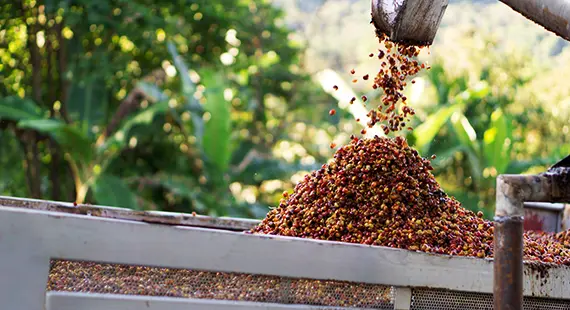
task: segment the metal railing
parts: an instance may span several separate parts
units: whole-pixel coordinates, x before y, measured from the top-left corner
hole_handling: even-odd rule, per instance
[[[394,309],[414,309],[414,301],[419,304],[420,295],[414,295],[416,290],[433,292],[452,291],[456,294],[474,294],[484,299],[493,292],[493,260],[429,254],[398,249],[276,236],[254,235],[225,230],[219,221],[217,228],[194,227],[190,224],[181,225],[160,223],[161,218],[185,217],[189,215],[146,212],[153,219],[153,223],[136,219],[140,212],[123,209],[89,206],[89,211],[84,214],[69,204],[39,201],[22,205],[21,201],[2,198],[0,202],[0,291],[0,309],[45,309],[52,310],[79,309],[135,309],[143,303],[152,309],[175,309],[191,305],[197,309],[251,308],[251,302],[227,300],[202,300],[148,296],[134,296],[111,294],[91,294],[83,292],[62,292],[46,291],[46,284],[50,270],[50,263],[52,259],[161,267],[321,280],[329,280],[391,286],[394,292],[391,304]],[[566,283],[570,276],[570,267],[550,267],[546,273],[535,265],[524,265],[523,295],[545,298],[545,302],[557,299],[570,299]],[[291,304],[253,303],[264,309],[319,309],[313,305]],[[457,301],[450,300],[447,308],[442,305],[438,309],[457,309]],[[241,223],[253,223],[236,219],[227,219]]]

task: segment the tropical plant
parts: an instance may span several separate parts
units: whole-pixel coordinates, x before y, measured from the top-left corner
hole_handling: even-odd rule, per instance
[[[317,165],[304,165],[298,162],[289,164],[277,158],[255,152],[255,145],[249,144],[249,149],[245,150],[236,143],[237,138],[233,133],[233,123],[231,117],[231,103],[224,96],[224,90],[229,85],[224,75],[209,68],[202,68],[198,74],[200,81],[198,85],[192,81],[186,73],[189,69],[177,53],[173,45],[169,45],[180,80],[181,93],[186,100],[184,106],[193,116],[190,123],[180,121],[185,117],[184,110],[171,114],[173,118],[173,125],[179,129],[183,140],[196,141],[180,149],[187,152],[193,149],[196,154],[196,163],[200,173],[184,173],[163,170],[153,174],[138,176],[129,179],[132,183],[147,186],[151,188],[161,187],[169,190],[173,196],[188,200],[196,211],[218,215],[226,215],[256,217],[263,217],[267,211],[267,206],[259,203],[240,203],[235,200],[230,190],[230,184],[254,185],[263,180],[286,179],[299,170],[313,170]],[[145,92],[155,94],[159,102],[168,103],[177,102],[176,96],[170,97],[156,85],[145,84]],[[231,163],[238,150],[247,154],[237,167]],[[194,95],[197,87],[204,87],[203,94],[204,101],[201,105]]]
[[[100,204],[137,208],[142,199],[129,188],[132,184],[164,187],[172,194],[189,200],[194,210],[219,215],[231,214],[246,216],[262,216],[267,210],[259,206],[253,207],[241,204],[241,209],[231,209],[237,205],[233,200],[229,188],[230,182],[253,183],[256,175],[260,174],[262,179],[279,179],[288,177],[300,169],[313,169],[315,165],[284,166],[279,160],[254,156],[240,168],[230,169],[230,160],[236,147],[232,137],[231,104],[223,95],[228,82],[223,74],[205,66],[199,72],[200,86],[193,82],[189,75],[190,71],[176,50],[175,44],[169,43],[168,47],[180,79],[179,97],[186,99],[180,105],[177,96],[170,97],[155,84],[141,81],[133,91],[143,95],[150,103],[148,107],[124,120],[116,130],[104,132],[91,138],[77,126],[55,118],[45,118],[50,113],[42,109],[31,100],[14,96],[5,98],[0,103],[0,118],[14,121],[17,129],[32,129],[55,140],[62,149],[71,168],[76,191],[75,202],[84,203],[91,189],[95,201]],[[109,169],[122,153],[136,144],[137,139],[133,133],[141,130],[140,126],[150,125],[158,117],[166,117],[179,131],[182,142],[179,147],[189,160],[195,160],[196,173],[184,174],[162,170],[151,175],[134,175],[123,181],[120,176],[112,174]],[[202,104],[195,96],[198,86],[204,87]],[[182,119],[190,118],[190,123]],[[146,134],[153,134],[146,129]]]
[[[187,3],[187,10],[178,10],[180,3],[141,0],[127,3],[121,0],[89,1],[55,1],[47,2],[26,0],[18,3],[7,2],[0,5],[0,108],[0,127],[3,177],[0,181],[0,190],[3,194],[176,211],[226,214],[233,209],[227,185],[236,183],[258,189],[272,178],[285,178],[303,168],[298,158],[286,162],[274,154],[274,146],[290,138],[287,129],[292,120],[287,114],[298,110],[297,115],[306,117],[315,98],[324,102],[329,99],[301,70],[291,71],[298,65],[301,48],[290,39],[290,30],[277,23],[283,14],[263,0],[214,2],[200,0]],[[236,202],[244,210],[253,205],[263,209],[279,200],[278,193],[290,185],[288,181],[269,192],[257,193],[253,204]],[[124,194],[135,189],[138,195]]]
[[[562,152],[562,148],[546,157],[530,158],[520,155],[521,150],[513,148],[514,143],[521,139],[514,134],[514,128],[521,128],[520,123],[525,117],[507,112],[514,99],[507,94],[494,92],[488,80],[490,73],[488,68],[483,68],[482,75],[474,81],[463,75],[452,77],[445,73],[441,61],[434,64],[426,77],[435,88],[437,101],[433,107],[433,111],[416,128],[410,138],[414,146],[423,154],[436,154],[437,158],[433,162],[438,177],[446,190],[460,200],[464,206],[475,211],[482,210],[487,217],[492,217],[495,200],[495,180],[498,175],[523,173],[534,167],[553,164]],[[528,80],[515,78],[508,87],[513,88],[522,87]]]

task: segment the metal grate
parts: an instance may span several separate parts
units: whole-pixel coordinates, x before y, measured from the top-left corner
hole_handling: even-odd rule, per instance
[[[412,289],[412,301],[411,310],[483,310],[493,310],[493,297],[489,294],[477,293],[461,292],[441,290],[425,289]]]
[[[333,309],[357,308],[394,310],[394,297],[393,288],[389,286],[335,281],[331,281],[221,272],[139,266],[58,260],[52,260],[47,291],[62,291],[132,295],[161,296],[221,300],[231,300],[270,303],[324,306]],[[466,292],[422,288],[412,290],[411,310],[493,310],[493,294]],[[570,301],[544,298],[524,297],[524,310],[570,310]]]
[[[529,297],[524,299],[523,309],[528,310],[570,310],[570,301],[566,300],[561,300],[541,298]]]
[[[51,268],[47,287],[47,291],[65,291],[95,293],[158,296],[262,302],[270,303],[316,305],[321,306],[346,308],[351,307],[374,309],[393,309],[393,294],[390,286],[353,283],[347,282],[289,278],[272,276],[165,268],[84,262],[53,260],[51,264]]]
[[[412,289],[412,301],[411,310],[493,310],[493,294],[478,293],[428,289]],[[525,310],[570,310],[570,301],[552,299],[529,297],[525,297],[523,306]]]

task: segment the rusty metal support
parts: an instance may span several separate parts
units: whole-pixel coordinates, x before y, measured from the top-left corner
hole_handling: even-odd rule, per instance
[[[500,175],[497,179],[497,183],[494,237],[494,310],[522,310],[523,296],[523,230],[524,202],[570,202],[570,168],[561,167],[552,169],[539,175]]]
[[[523,298],[523,216],[510,216],[508,217],[496,217],[494,228],[495,251],[494,262],[494,309],[500,310],[513,309],[522,310]]]

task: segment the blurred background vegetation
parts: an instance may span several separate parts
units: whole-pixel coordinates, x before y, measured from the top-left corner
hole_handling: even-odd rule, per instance
[[[262,218],[306,173],[319,167],[332,157],[331,142],[341,145],[361,129],[362,106],[346,104],[353,95],[367,95],[374,104],[381,94],[363,82],[352,84],[349,71],[374,74],[380,63],[367,55],[379,49],[370,20],[370,0],[132,0],[47,0],[3,1],[0,8],[0,194],[143,209],[188,212],[218,216]],[[467,208],[491,215],[494,207],[494,181],[497,174],[539,172],[570,153],[570,88],[564,76],[570,69],[570,44],[546,31],[496,1],[451,1],[434,45],[420,56],[433,66],[406,89],[410,104],[418,111],[412,125],[416,130],[406,138],[426,157],[436,153],[435,172],[445,191],[459,199]],[[332,118],[327,112],[335,107],[337,113]],[[339,92],[331,91],[334,84],[341,86]]]

